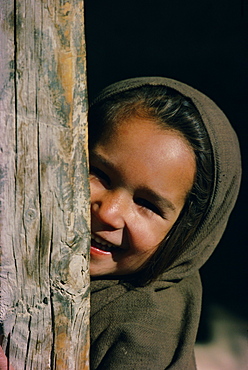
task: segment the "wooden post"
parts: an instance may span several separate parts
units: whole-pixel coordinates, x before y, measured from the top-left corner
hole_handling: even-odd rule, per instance
[[[89,207],[86,113],[87,108],[83,0],[0,0],[0,64],[1,68],[0,87],[0,145],[1,167],[0,181],[1,275],[1,303],[0,307],[2,336],[2,346],[15,370],[30,369],[88,369],[89,284],[88,271]]]

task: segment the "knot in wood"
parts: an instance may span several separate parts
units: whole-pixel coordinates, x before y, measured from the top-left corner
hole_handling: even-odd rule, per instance
[[[35,209],[31,208],[30,208],[26,210],[25,215],[25,219],[28,223],[29,222],[33,221],[36,217],[37,213]]]

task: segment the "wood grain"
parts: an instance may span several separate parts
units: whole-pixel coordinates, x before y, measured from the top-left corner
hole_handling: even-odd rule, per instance
[[[86,113],[87,109],[85,49],[84,30],[83,1],[35,0],[0,0],[0,46],[1,68],[0,93],[1,165],[0,191],[1,209],[1,306],[2,345],[15,369],[88,369],[89,286],[88,265],[89,215],[89,198]]]

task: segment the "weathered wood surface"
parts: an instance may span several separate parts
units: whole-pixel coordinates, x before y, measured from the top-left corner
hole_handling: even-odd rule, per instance
[[[2,332],[2,344],[15,370],[30,369],[88,369],[88,352],[89,288],[87,247],[89,235],[89,194],[87,178],[86,82],[83,10],[83,0],[0,0],[0,63],[1,67],[0,88],[0,142],[1,170],[0,186],[1,270],[1,301],[0,308]]]

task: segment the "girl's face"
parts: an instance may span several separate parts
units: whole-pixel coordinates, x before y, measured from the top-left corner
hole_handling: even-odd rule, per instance
[[[135,272],[142,268],[156,250],[177,219],[184,205],[186,196],[193,184],[196,168],[193,150],[179,132],[161,129],[154,121],[137,118],[132,118],[119,124],[109,139],[96,145],[90,154],[91,176],[90,174],[91,200],[92,234],[90,254],[91,254],[90,269],[91,276],[112,275],[123,275]]]

